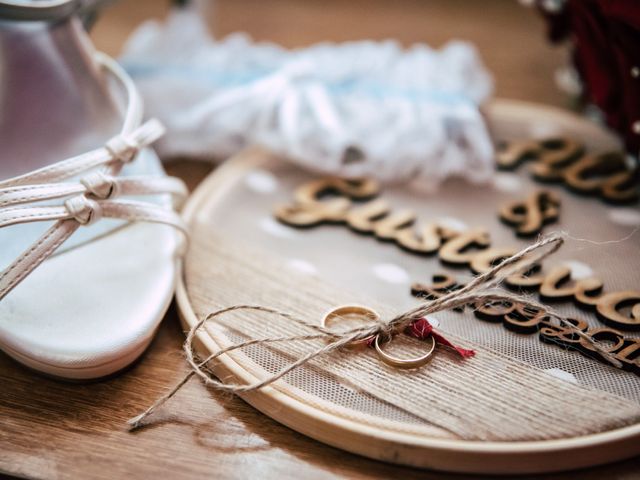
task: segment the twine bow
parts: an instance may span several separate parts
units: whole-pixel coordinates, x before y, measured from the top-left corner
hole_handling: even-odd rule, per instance
[[[145,419],[178,391],[195,374],[208,386],[219,391],[239,394],[258,390],[273,383],[292,371],[317,357],[333,352],[353,342],[361,341],[377,335],[388,336],[405,330],[417,337],[432,335],[437,340],[430,324],[420,321],[437,312],[476,303],[517,302],[539,310],[587,342],[611,364],[620,367],[620,362],[591,338],[566,319],[544,305],[527,298],[497,288],[504,279],[517,272],[524,271],[557,251],[564,242],[563,235],[558,233],[543,238],[503,261],[492,269],[478,276],[461,288],[434,300],[425,302],[386,321],[380,319],[372,326],[355,328],[339,333],[317,325],[312,325],[285,312],[263,306],[247,305],[236,305],[210,313],[193,326],[188,333],[184,346],[186,358],[192,369],[173,389],[161,397],[142,413],[128,421],[131,430],[141,427]],[[249,310],[273,314],[313,329],[318,333],[307,335],[254,339],[232,345],[216,352],[201,361],[196,360],[193,348],[193,342],[197,333],[207,322],[227,313],[239,310]],[[302,340],[311,340],[320,338],[327,340],[327,344],[306,354],[276,373],[252,384],[226,384],[212,377],[206,369],[207,364],[218,357],[231,351],[258,344],[283,343]],[[470,351],[462,349],[458,353],[466,357],[471,356]],[[441,336],[448,346],[455,348]],[[548,246],[548,250],[540,251]]]

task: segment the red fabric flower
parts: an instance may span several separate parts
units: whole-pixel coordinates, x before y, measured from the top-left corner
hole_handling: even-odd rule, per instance
[[[454,345],[448,340],[445,337],[434,331],[433,327],[426,318],[421,318],[414,321],[408,326],[406,328],[405,333],[421,340],[431,337],[435,340],[436,343],[446,346],[454,350],[463,358],[468,358],[475,355],[475,351],[462,348]]]
[[[640,151],[640,0],[566,0],[558,10],[545,8],[546,0],[538,0],[538,7],[549,23],[549,38],[556,43],[569,38],[573,43],[575,65],[582,79],[585,89],[585,99],[595,104],[604,112],[608,124],[622,135],[629,152],[637,158]]]

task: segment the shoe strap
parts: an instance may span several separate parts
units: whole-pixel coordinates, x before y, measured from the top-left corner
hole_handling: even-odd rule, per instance
[[[133,222],[151,222],[169,225],[178,229],[187,237],[187,228],[178,214],[169,209],[158,206],[140,202],[111,201],[107,200],[92,200],[83,195],[70,198],[63,207],[42,207],[41,211],[36,207],[24,215],[23,220],[28,221],[58,220],[33,245],[26,250],[10,265],[0,273],[0,301],[17,285],[45,260],[53,254],[80,226],[92,224],[102,218],[118,219]]]
[[[134,222],[142,221],[169,225],[183,232],[185,243],[188,239],[186,227],[179,215],[170,207],[145,202],[113,199],[122,195],[142,195],[171,194],[176,201],[180,202],[186,198],[187,190],[183,182],[175,178],[142,176],[121,178],[116,177],[124,165],[133,161],[139,152],[161,136],[165,130],[158,120],[152,119],[141,125],[142,111],[142,102],[133,82],[117,63],[104,54],[96,53],[96,60],[123,84],[128,97],[121,133],[108,140],[102,147],[11,179],[0,181],[0,228],[26,223],[45,221],[55,222],[41,237],[0,273],[0,300],[49,257],[81,226],[91,225],[102,218],[108,218]],[[65,199],[61,205],[45,205],[41,203],[58,199]],[[59,183],[80,175],[85,172],[89,172],[76,182]]]
[[[88,152],[10,179],[0,181],[0,189],[28,185],[56,182],[74,177],[86,171],[93,170],[100,167],[108,167],[109,173],[117,174],[124,164],[132,162],[140,150],[149,145],[162,136],[165,129],[157,119],[151,119],[129,134],[119,134],[107,141],[103,147]]]
[[[27,190],[32,197],[31,203],[22,200],[13,205],[0,208],[0,228],[32,222],[56,221],[41,237],[6,268],[0,272],[0,300],[61,246],[79,227],[91,225],[103,218],[117,219],[129,222],[148,222],[169,225],[181,231],[186,242],[188,238],[187,228],[179,215],[172,208],[146,202],[125,200],[112,200],[117,194],[139,195],[172,194],[175,204],[179,204],[186,198],[187,190],[183,182],[175,178],[167,177],[149,177],[113,178],[99,172],[96,177],[105,182],[93,185],[86,181],[76,184],[63,184],[61,188],[57,185],[39,185]],[[41,205],[40,200],[61,196],[64,192],[65,199],[62,205]],[[13,187],[0,192],[0,198],[10,199],[19,192]],[[92,190],[98,186],[103,187],[109,185],[109,190]],[[95,195],[102,192],[103,199]]]
[[[123,220],[129,222],[149,222],[170,225],[183,233],[185,243],[188,238],[186,226],[180,217],[172,208],[146,202],[115,199],[118,195],[144,195],[171,194],[175,206],[179,206],[187,196],[187,188],[181,180],[170,177],[148,177],[142,176],[117,178],[96,170],[76,183],[28,185],[0,189],[0,202],[7,206],[0,208],[0,228],[8,227],[20,224],[45,221],[55,221],[54,225],[47,230],[37,241],[26,250],[11,264],[0,273],[0,300],[49,257],[81,226],[88,226],[104,218]],[[43,205],[42,201],[66,198],[61,205]]]
[[[178,214],[169,208],[144,202],[119,200],[96,200],[83,195],[79,195],[67,199],[62,206],[52,206],[16,207],[0,212],[0,228],[21,224],[48,221],[74,220],[80,225],[91,225],[104,218],[108,218],[129,221],[144,221],[169,224],[181,230],[186,230]]]
[[[185,199],[188,192],[184,183],[179,179],[172,177],[135,176],[125,177],[117,177],[98,171],[94,171],[80,179],[78,182],[25,185],[4,188],[0,188],[0,219],[8,207],[58,199],[76,195],[86,195],[92,198],[104,200],[118,196],[170,194],[180,203]]]

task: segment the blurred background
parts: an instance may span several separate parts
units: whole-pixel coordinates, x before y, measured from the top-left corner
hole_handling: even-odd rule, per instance
[[[438,48],[451,39],[467,40],[475,44],[483,61],[494,76],[496,97],[519,99],[559,106],[569,106],[569,97],[557,88],[554,78],[557,69],[567,63],[567,49],[554,47],[547,42],[544,22],[533,9],[525,7],[516,0],[291,0],[217,0],[207,2],[207,22],[218,40],[231,32],[244,31],[258,41],[271,41],[289,48],[303,47],[322,41],[337,42],[366,39],[380,40],[393,38],[408,46],[416,42],[423,42]],[[93,28],[91,35],[98,48],[114,56],[119,54],[126,39],[139,23],[150,18],[162,19],[170,9],[171,2],[158,0],[120,0],[107,7]]]
[[[482,61],[493,77],[494,85],[493,97],[515,99],[568,108],[572,108],[573,98],[557,86],[557,72],[569,63],[568,48],[553,46],[547,39],[547,30],[544,20],[535,9],[523,5],[524,1],[512,0],[279,0],[200,0],[210,32],[218,41],[233,32],[245,32],[256,41],[270,41],[287,48],[301,48],[320,42],[341,42],[359,40],[398,40],[405,48],[420,41],[436,49],[455,39],[469,42],[475,46]],[[119,0],[106,5],[90,32],[97,48],[115,57],[119,56],[128,37],[143,21],[151,19],[162,20],[177,3],[166,0]],[[182,177],[192,189],[211,169],[212,165],[180,157],[180,161],[166,164],[168,173]]]

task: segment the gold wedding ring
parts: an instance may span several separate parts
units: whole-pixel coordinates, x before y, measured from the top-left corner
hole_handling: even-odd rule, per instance
[[[373,310],[367,307],[356,305],[346,305],[331,310],[322,317],[321,326],[326,329],[330,323],[337,320],[344,320],[349,317],[369,320],[374,322],[379,320],[380,318],[379,314]],[[363,339],[354,341],[349,343],[345,348],[362,348],[367,346],[374,337],[370,336]]]
[[[433,337],[429,337],[426,341],[430,341],[430,346],[426,354],[419,357],[404,359],[398,358],[388,354],[381,348],[381,343],[391,342],[392,337],[388,338],[387,340],[381,339],[381,335],[376,335],[374,345],[377,353],[383,362],[393,367],[403,369],[409,369],[421,367],[430,361],[434,353],[436,344]]]
[[[351,349],[356,348],[364,348],[372,342],[378,355],[383,362],[393,367],[403,369],[409,369],[421,367],[430,361],[435,350],[436,342],[432,336],[425,340],[430,343],[428,350],[424,355],[418,357],[405,359],[395,357],[385,352],[382,348],[383,344],[392,340],[393,336],[389,337],[385,340],[381,334],[370,336],[360,340],[350,342],[346,347]],[[379,321],[380,317],[378,313],[370,308],[358,305],[347,305],[332,309],[323,316],[321,320],[321,327],[327,328],[329,324],[338,320],[344,320],[349,318],[366,319],[375,322]]]

